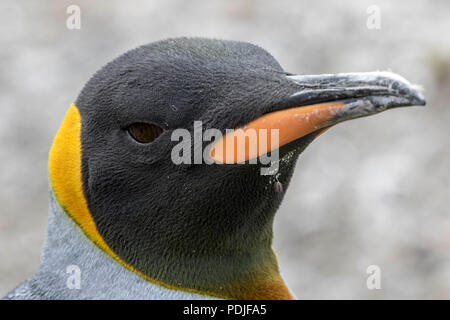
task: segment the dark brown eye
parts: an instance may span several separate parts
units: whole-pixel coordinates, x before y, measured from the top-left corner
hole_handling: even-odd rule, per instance
[[[129,134],[138,142],[145,144],[149,143],[155,140],[163,131],[164,130],[160,127],[152,124],[144,123],[137,123],[130,125],[128,129]]]

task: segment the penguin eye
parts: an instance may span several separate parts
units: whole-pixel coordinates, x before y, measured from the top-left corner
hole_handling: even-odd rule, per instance
[[[150,143],[155,140],[158,136],[162,134],[163,130],[161,127],[152,124],[144,123],[137,123],[133,124],[128,127],[128,131],[129,133],[133,139],[140,143],[146,144]]]

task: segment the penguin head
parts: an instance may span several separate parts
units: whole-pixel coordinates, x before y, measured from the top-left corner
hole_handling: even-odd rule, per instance
[[[276,257],[272,249],[272,223],[290,179],[298,156],[317,135],[338,122],[376,113],[393,107],[424,104],[423,97],[405,79],[393,74],[380,72],[306,76],[287,73],[269,53],[257,46],[242,42],[181,38],[157,42],[129,51],[101,68],[87,83],[70,109],[56,138],[50,154],[50,183],[57,200],[69,216],[77,222],[88,238],[124,266],[146,279],[171,288],[227,298],[291,298],[280,276]],[[258,161],[250,163],[248,155],[243,163],[225,163],[221,154],[205,153],[210,162],[206,164],[203,151],[209,143],[216,151],[223,140],[204,139],[203,134],[210,129],[228,136],[225,130],[238,128],[279,129],[279,143],[266,150],[256,149],[256,157],[274,153],[278,155],[269,164]],[[179,129],[188,134],[184,136],[182,154],[188,161],[174,162],[174,151],[180,143]],[[276,163],[276,173],[263,174],[261,170]]]

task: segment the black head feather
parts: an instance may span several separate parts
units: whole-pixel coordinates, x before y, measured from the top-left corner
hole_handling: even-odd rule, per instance
[[[257,46],[241,42],[183,38],[163,41],[146,45],[130,51],[109,63],[95,74],[85,86],[76,102],[82,118],[82,162],[84,191],[91,213],[104,240],[122,259],[143,273],[167,283],[185,287],[209,290],[246,277],[268,261],[272,268],[277,268],[271,246],[273,218],[290,179],[297,156],[314,137],[307,136],[299,141],[281,161],[277,177],[260,175],[260,165],[239,165],[173,164],[170,155],[175,142],[170,139],[172,130],[179,128],[193,129],[193,121],[203,121],[203,128],[232,129],[278,107],[296,89],[286,78],[285,73],[278,63],[269,53]],[[127,132],[127,128],[134,123],[150,123],[160,127],[165,131],[150,144],[136,143]],[[281,183],[285,188],[274,188],[273,183]]]

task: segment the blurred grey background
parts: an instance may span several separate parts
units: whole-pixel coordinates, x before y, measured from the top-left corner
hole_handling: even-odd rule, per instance
[[[391,70],[424,87],[428,107],[399,109],[338,125],[317,139],[302,155],[284,202],[277,215],[275,229],[275,246],[285,278],[298,297],[304,299],[450,298],[450,173],[450,105],[450,2],[445,0],[385,1],[369,0],[336,1],[260,0],[231,0],[209,1],[190,0],[142,1],[28,1],[2,0],[0,4],[0,257],[0,297],[37,270],[46,233],[47,205],[47,156],[52,140],[71,102],[75,100],[82,86],[97,69],[124,51],[149,42],[174,36],[200,36],[248,41],[262,46],[274,55],[287,71],[308,74],[358,71]],[[81,30],[66,29],[66,7],[75,3],[81,7]],[[380,290],[367,290],[368,265],[379,265],[382,273]],[[378,5],[381,11],[381,30],[367,29],[369,5]]]

